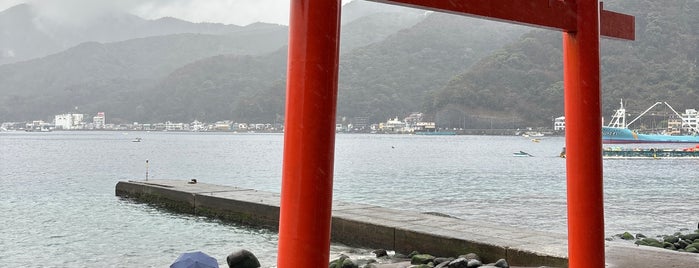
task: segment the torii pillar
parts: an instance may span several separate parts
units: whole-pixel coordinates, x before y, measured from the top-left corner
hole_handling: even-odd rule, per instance
[[[569,268],[605,267],[604,248],[603,180],[602,167],[600,69],[599,36],[634,40],[634,17],[604,10],[597,0],[455,0],[448,1],[422,0],[372,0],[380,2],[558,30],[563,32],[566,133]],[[339,55],[339,37],[341,0],[291,0],[286,112],[280,213],[278,267],[315,267],[329,262],[329,256],[336,104]]]

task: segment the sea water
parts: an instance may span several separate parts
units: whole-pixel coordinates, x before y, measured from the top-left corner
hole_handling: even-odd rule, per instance
[[[0,229],[0,265],[6,267],[167,267],[180,253],[199,250],[215,257],[225,268],[225,257],[234,250],[247,249],[256,254],[264,267],[276,266],[277,234],[267,230],[231,224],[192,215],[177,214],[114,196],[115,186],[119,180],[144,180],[147,171],[150,179],[182,179],[275,192],[280,192],[283,143],[283,134],[187,133],[159,132],[55,132],[45,133],[1,132],[0,137],[0,208],[3,225]],[[337,200],[422,212],[438,212],[466,220],[475,219],[496,224],[560,233],[566,233],[566,191],[565,160],[557,157],[565,143],[563,137],[545,137],[539,142],[516,136],[442,136],[339,134],[336,138],[334,189],[333,197]],[[669,234],[684,229],[694,229],[699,219],[699,159],[669,160],[604,160],[605,228],[607,236],[627,231],[649,235]],[[350,249],[341,245],[333,245],[330,252],[334,255]],[[526,151],[535,157],[513,157],[512,152]],[[131,142],[138,137],[142,138],[142,142]]]

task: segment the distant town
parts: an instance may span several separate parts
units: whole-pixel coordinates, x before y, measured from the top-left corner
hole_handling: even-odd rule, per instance
[[[210,122],[202,122],[197,120],[188,123],[167,121],[158,123],[143,123],[135,122],[131,124],[109,124],[105,112],[98,112],[91,120],[85,114],[75,113],[55,115],[52,123],[41,120],[36,120],[25,122],[5,122],[0,125],[0,131],[16,131],[39,132],[62,131],[166,131],[217,132],[247,132],[282,133],[285,126],[281,123],[264,123],[236,122],[229,120]],[[463,129],[453,128],[448,129],[438,128],[435,122],[425,121],[423,113],[415,112],[401,119],[397,116],[380,123],[369,123],[369,117],[339,118],[336,127],[336,132],[359,133],[384,133],[407,134],[415,133],[420,134],[424,133],[431,134],[493,134],[504,135],[517,134],[510,130],[499,130],[489,133],[472,133]]]
[[[108,124],[105,112],[99,112],[90,119],[85,114],[73,113],[55,115],[53,122],[46,122],[42,120],[35,120],[27,122],[5,122],[0,125],[0,131],[16,131],[39,132],[62,131],[159,131],[222,132],[247,132],[280,133],[284,131],[284,125],[280,123],[264,123],[236,122],[228,120],[212,122],[203,122],[196,120],[190,123],[169,121],[157,123]],[[380,123],[368,123],[368,117],[355,117],[350,120],[338,119],[335,132],[362,133],[433,134],[452,135],[461,134],[524,135],[532,133],[561,134],[565,132],[565,116],[553,118],[552,126],[543,128],[507,129],[481,129],[439,128],[435,122],[425,121],[423,113],[415,112],[400,120],[397,116]],[[686,109],[684,114],[675,113],[663,120],[663,126],[652,131],[662,131],[667,135],[693,134],[699,127],[699,112],[694,109]],[[352,123],[342,123],[348,121]]]

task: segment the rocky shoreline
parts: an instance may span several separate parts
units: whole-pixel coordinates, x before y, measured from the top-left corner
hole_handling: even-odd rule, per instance
[[[414,251],[408,255],[404,255],[397,253],[390,254],[387,250],[381,249],[371,251],[376,258],[367,258],[355,259],[351,258],[346,255],[342,255],[329,263],[329,268],[473,268],[477,267],[484,268],[511,268],[505,259],[499,259],[496,263],[483,264],[481,259],[476,253],[470,253],[456,257],[436,257],[429,254],[424,254]]]
[[[670,235],[659,235],[654,238],[648,237],[640,233],[633,234],[629,232],[625,232],[621,234],[614,235],[614,237],[609,240],[617,238],[628,241],[633,241],[635,245],[644,246],[649,246],[682,252],[695,253],[699,253],[699,224],[694,232],[687,232],[689,229],[685,229]]]

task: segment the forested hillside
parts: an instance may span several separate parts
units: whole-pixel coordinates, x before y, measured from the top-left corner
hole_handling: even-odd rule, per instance
[[[371,122],[381,122],[393,117],[403,117],[412,112],[424,112],[443,127],[488,128],[518,128],[534,126],[550,126],[553,118],[563,115],[563,99],[561,33],[452,15],[411,10],[391,13],[386,5],[376,10],[361,1],[353,1],[345,14],[341,43],[338,115],[347,118],[368,117]],[[113,43],[85,43],[60,53],[40,59],[0,66],[0,121],[46,119],[54,114],[72,112],[75,106],[83,113],[107,112],[112,120],[148,122],[201,120],[206,121],[224,120],[273,122],[283,120],[286,66],[286,26],[254,24],[223,35],[183,34],[143,38]],[[637,114],[657,101],[666,101],[681,111],[687,108],[699,108],[699,28],[699,0],[680,0],[669,3],[647,0],[620,0],[604,4],[607,9],[636,16],[636,41],[601,40],[603,113],[608,118],[623,97],[630,114]]]
[[[697,67],[699,55],[699,31],[696,26],[699,22],[699,1],[694,0],[676,1],[669,3],[654,1],[627,1],[614,1],[604,6],[608,9],[618,11],[636,16],[636,41],[602,40],[601,47],[603,112],[608,118],[618,106],[620,97],[624,99],[631,112],[639,113],[657,101],[666,101],[678,109],[689,108],[699,108],[699,77]],[[493,124],[497,127],[550,126],[552,117],[563,116],[563,103],[561,33],[537,30],[524,36],[518,41],[482,60],[467,71],[451,80],[444,88],[432,95],[426,103],[429,112],[435,114],[442,125],[476,128],[488,127]]]
[[[525,31],[523,27],[474,19],[465,17],[434,13],[413,27],[398,32],[381,41],[343,53],[340,58],[340,72],[338,106],[338,115],[350,118],[359,116],[369,117],[372,122],[384,121],[390,117],[403,116],[411,112],[421,111],[425,93],[441,88],[452,76],[461,72],[473,63],[498,47],[514,40]],[[285,85],[286,51],[280,51],[270,56],[258,57],[219,57],[209,60],[203,60],[175,72],[154,88],[148,90],[143,98],[152,100],[153,105],[144,105],[135,111],[146,116],[145,121],[180,120],[220,120],[249,121],[254,119],[268,122],[283,120]],[[347,33],[343,30],[343,39],[361,37],[361,32]],[[375,23],[377,16],[371,16],[355,23]],[[362,28],[364,32],[371,32],[371,28]],[[395,16],[396,20],[403,20],[402,16]]]

